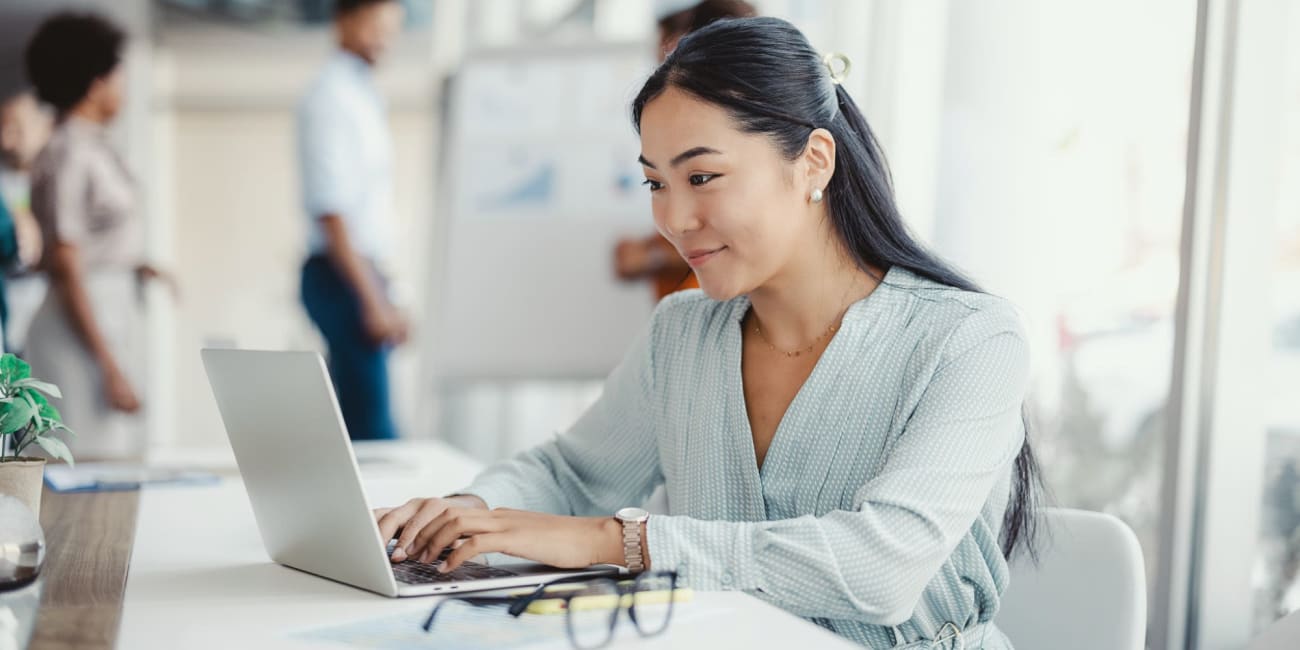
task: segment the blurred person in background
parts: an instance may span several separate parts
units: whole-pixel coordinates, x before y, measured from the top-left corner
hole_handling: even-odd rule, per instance
[[[13,218],[8,208],[3,201],[0,201],[0,266],[7,267],[17,263],[18,255],[18,246]],[[8,309],[5,297],[5,289],[2,275],[0,275],[0,330],[7,330],[6,323],[8,316]],[[4,345],[4,351],[9,351],[8,345]]]
[[[124,72],[121,63],[126,36],[116,25],[93,14],[61,13],[44,21],[26,47],[26,72],[38,98],[54,108],[57,123],[49,142],[37,157],[32,169],[31,208],[44,236],[45,252],[41,265],[48,275],[49,291],[32,321],[26,347],[27,357],[40,377],[60,386],[65,396],[58,405],[68,425],[80,435],[68,443],[80,458],[129,458],[142,456],[146,442],[138,388],[142,362],[140,283],[157,272],[142,263],[142,226],[136,200],[137,190],[123,160],[110,143],[106,130],[118,115],[123,102]]]
[[[398,437],[390,403],[388,360],[391,349],[407,340],[408,320],[391,302],[382,263],[394,246],[388,223],[392,206],[393,156],[384,103],[374,82],[373,69],[399,33],[405,11],[398,0],[337,0],[334,23],[337,48],[303,96],[297,111],[298,143],[303,206],[310,223],[309,255],[302,269],[301,298],[308,314],[326,340],[331,373],[348,431],[353,439],[389,439]]]
[[[30,205],[31,169],[37,155],[49,139],[53,121],[30,92],[22,91],[11,95],[0,103],[0,199],[8,209],[13,221],[18,257],[16,263],[6,267],[3,287],[6,310],[4,324],[4,344],[7,351],[23,354],[29,324],[46,295],[46,281],[43,275],[35,271],[43,253],[43,242],[39,225],[32,214]]]
[[[656,233],[643,237],[622,239],[616,246],[614,254],[615,272],[620,279],[627,281],[647,280],[652,283],[656,302],[672,292],[700,287],[688,264],[665,238]],[[683,36],[719,19],[750,17],[757,15],[757,11],[750,3],[742,0],[656,0],[654,7],[659,39],[657,53],[660,64],[676,47],[678,42]]]

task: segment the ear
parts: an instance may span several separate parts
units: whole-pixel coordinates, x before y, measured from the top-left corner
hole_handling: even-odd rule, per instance
[[[824,128],[818,128],[811,131],[803,156],[806,169],[806,180],[809,191],[816,189],[825,190],[835,170],[836,150],[836,143],[832,134]]]

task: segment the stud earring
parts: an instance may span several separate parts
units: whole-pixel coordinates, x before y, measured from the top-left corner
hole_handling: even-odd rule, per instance
[[[819,189],[814,189],[811,193],[811,202],[816,203],[822,202],[824,195],[823,190]]]

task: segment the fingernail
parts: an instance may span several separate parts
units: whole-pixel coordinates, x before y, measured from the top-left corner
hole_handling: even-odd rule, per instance
[[[392,555],[392,559],[399,562],[404,560],[406,557],[406,552],[402,548],[398,548],[393,551]]]
[[[446,561],[442,561],[444,562],[439,562],[437,566],[437,570],[441,573],[446,573],[448,570]]]

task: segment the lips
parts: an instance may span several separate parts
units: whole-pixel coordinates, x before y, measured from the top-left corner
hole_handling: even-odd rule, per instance
[[[723,245],[722,247],[711,249],[696,249],[688,251],[684,257],[691,267],[697,268],[711,260],[727,248]]]

